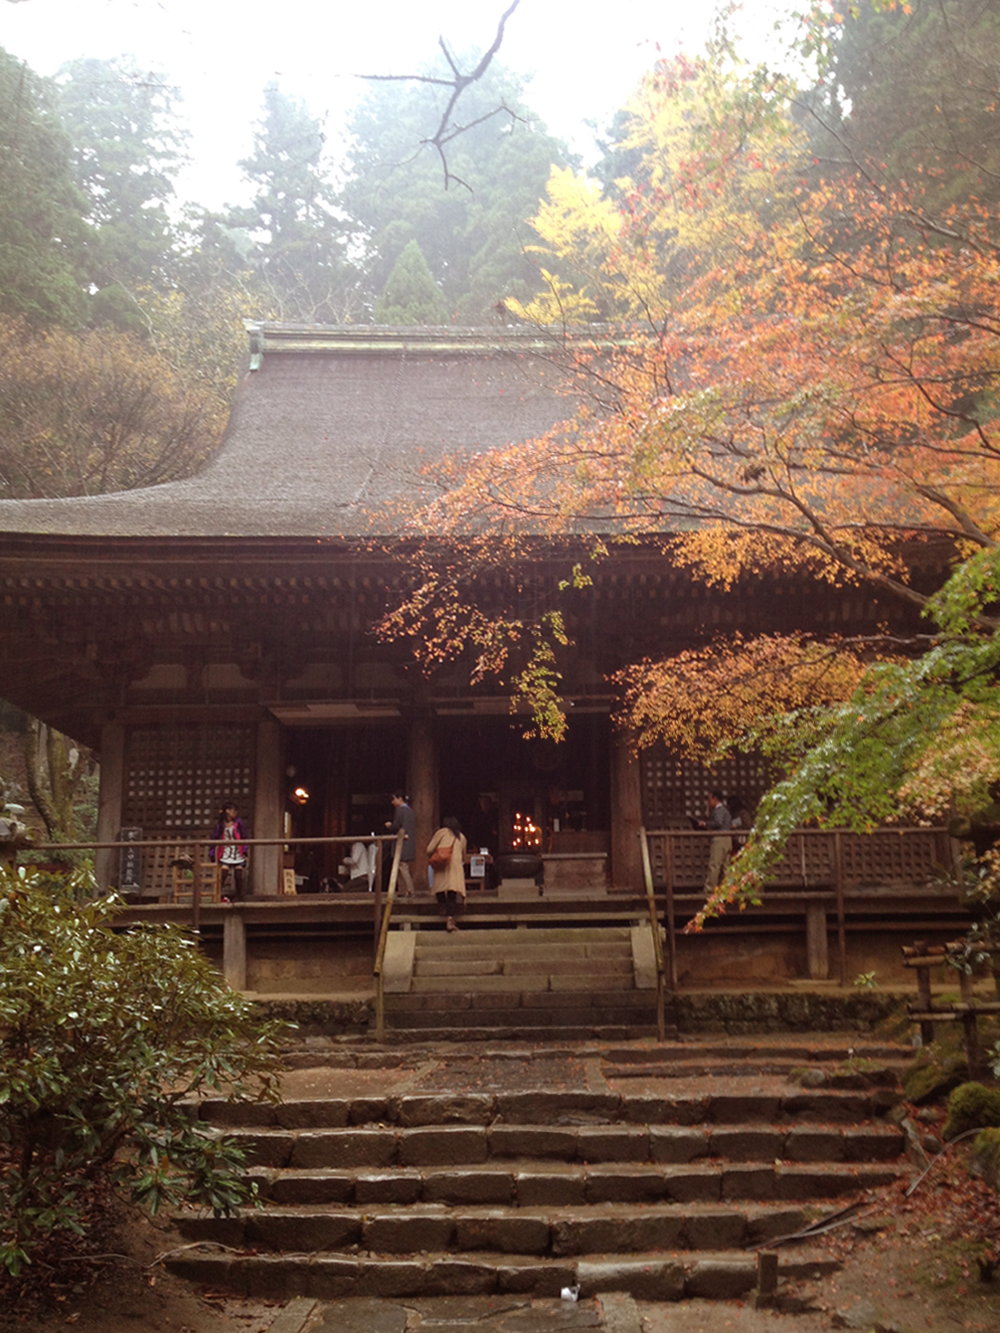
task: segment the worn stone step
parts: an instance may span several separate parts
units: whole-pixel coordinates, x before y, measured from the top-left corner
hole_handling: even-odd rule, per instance
[[[446,947],[454,950],[486,947],[500,949],[510,945],[533,947],[549,947],[562,944],[571,945],[588,944],[597,945],[617,942],[631,945],[631,930],[629,926],[552,927],[492,928],[488,926],[476,926],[467,918],[458,934],[448,934],[443,940],[441,930],[428,931],[418,930],[416,936],[416,947]]]
[[[644,1301],[678,1301],[686,1299],[739,1300],[757,1285],[756,1258],[733,1251],[711,1251],[666,1257],[661,1253],[603,1254],[598,1258],[527,1258],[496,1252],[477,1252],[474,1259],[431,1252],[403,1259],[396,1255],[238,1254],[189,1250],[166,1259],[166,1265],[173,1273],[200,1286],[227,1289],[243,1297],[283,1300],[299,1295],[322,1299],[448,1295],[526,1294],[539,1297],[558,1297],[563,1287],[578,1285],[584,1298],[608,1291],[622,1291]],[[826,1252],[807,1248],[779,1252],[779,1281],[785,1281],[835,1272],[840,1264]]]
[[[909,1172],[902,1129],[882,1117],[898,1096],[891,1071],[851,1059],[856,1050],[834,1042],[761,1042],[585,1043],[575,1048],[528,1040],[483,1049],[427,1047],[410,1055],[358,1051],[365,1095],[244,1107],[217,1100],[198,1108],[204,1123],[231,1133],[245,1153],[261,1206],[225,1220],[189,1212],[177,1220],[191,1246],[229,1246],[223,1262],[193,1249],[179,1250],[172,1268],[197,1281],[244,1292],[325,1297],[523,1292],[549,1296],[575,1283],[586,1291],[624,1290],[644,1299],[744,1298],[758,1281],[753,1251],[768,1249]],[[580,1000],[551,992],[532,996],[530,1013],[559,1021],[580,1012]],[[497,993],[457,1011],[466,1037],[471,1016],[506,1014],[510,997]],[[818,1260],[784,1248],[777,1250],[781,1276],[824,1271]],[[595,1027],[619,997],[596,994],[586,1008]],[[381,1085],[377,1058],[404,1077]],[[838,1085],[837,1077],[864,1076],[861,1087]],[[789,1077],[794,1062],[812,1076]],[[410,1068],[423,1080],[409,1091]]]
[[[629,992],[600,993],[613,996],[613,1002],[603,1006],[572,1006],[550,1011],[544,1008],[502,1004],[506,998],[521,999],[514,993],[498,991],[491,997],[477,996],[477,1003],[442,1009],[429,1006],[426,1012],[404,1011],[385,1015],[389,1039],[425,1041],[459,1021],[463,1023],[464,1035],[479,1027],[485,1029],[483,1038],[540,1041],[582,1040],[604,1036],[605,1040],[619,1040],[629,1037],[651,1036],[655,1031],[655,1020],[644,1007],[628,1007],[619,1003],[619,998]],[[487,997],[501,1003],[485,1004]]]
[[[673,1178],[685,1163],[684,1170],[701,1170],[695,1159],[706,1143],[696,1135],[679,1134],[675,1126],[493,1126],[488,1128],[453,1125],[410,1129],[368,1128],[304,1131],[297,1134],[271,1130],[235,1130],[232,1135],[248,1165],[282,1169],[336,1169],[451,1166],[475,1166],[491,1161],[521,1158],[583,1163],[626,1162],[663,1163]],[[799,1159],[788,1158],[787,1163],[864,1162],[859,1144],[831,1133],[800,1136],[801,1142],[787,1141],[785,1145],[804,1153]],[[774,1197],[784,1175],[796,1173],[795,1165],[754,1164],[750,1157],[738,1159],[747,1164],[729,1168],[735,1176],[754,1174],[756,1197]],[[838,1154],[831,1159],[811,1154],[831,1140]],[[733,1139],[754,1142],[753,1134],[733,1135]],[[717,1174],[718,1167],[704,1168]]]
[[[374,1253],[411,1255],[426,1251],[474,1252],[483,1250],[551,1258],[651,1250],[674,1251],[759,1248],[807,1226],[806,1205],[792,1201],[733,1203],[686,1201],[646,1204],[637,1213],[634,1204],[611,1203],[547,1209],[453,1208],[425,1204],[391,1209],[303,1208],[268,1207],[220,1220],[211,1214],[182,1216],[177,1225],[187,1242],[214,1241],[238,1249],[320,1253],[357,1247]]]
[[[580,977],[606,976],[619,978],[630,983],[633,975],[633,960],[630,952],[619,957],[601,956],[597,958],[523,958],[519,957],[437,958],[426,959],[417,954],[414,963],[414,975],[429,978],[439,977],[446,978],[461,976],[476,978],[498,975],[522,978],[538,976],[561,976],[568,975]]]
[[[574,964],[572,972],[549,970],[539,973],[534,966],[510,970],[505,967],[502,973],[483,975],[428,976],[417,973],[413,976],[410,994],[446,994],[470,990],[474,993],[509,992],[519,993],[526,989],[536,994],[557,991],[572,993],[628,991],[633,988],[632,967],[630,963],[613,969],[603,964],[596,964],[585,973],[580,971],[580,964]]]
[[[608,1047],[600,1052],[603,1062],[620,1067],[633,1066],[640,1075],[648,1067],[660,1067],[678,1060],[721,1062],[748,1077],[759,1066],[758,1061],[780,1062],[802,1067],[822,1067],[852,1063],[861,1068],[906,1068],[913,1060],[913,1045],[875,1040],[861,1036],[847,1038],[833,1034],[822,1038],[814,1038],[807,1041],[756,1036],[745,1039],[721,1037],[716,1040],[703,1036],[686,1037],[681,1041]]]
[[[768,1200],[790,1197],[789,1191],[800,1188],[811,1198],[819,1187],[835,1177],[839,1193],[846,1161],[852,1164],[850,1176],[854,1182],[895,1179],[906,1167],[889,1152],[898,1146],[888,1135],[874,1147],[885,1156],[841,1156],[824,1161],[807,1158],[796,1166],[792,1157],[783,1164],[736,1157],[723,1161],[681,1156],[704,1146],[693,1142],[663,1146],[677,1155],[654,1164],[614,1162],[579,1165],[548,1159],[520,1159],[502,1163],[494,1161],[473,1166],[370,1168],[255,1169],[251,1173],[263,1202],[301,1206],[339,1204],[362,1206],[396,1204],[407,1206],[419,1203],[459,1205],[493,1204],[514,1207],[560,1206],[617,1202],[656,1202],[681,1197],[709,1201],[745,1198]],[[859,1144],[840,1145],[843,1152],[859,1151]]]
[[[543,1024],[518,1022],[516,1010],[507,1022],[491,1022],[489,1026],[474,1026],[465,1021],[462,1032],[463,1043],[488,1045],[501,1040],[510,1042],[583,1043],[593,1040],[606,1042],[655,1037],[657,1032],[656,1020],[642,1021],[642,1016],[631,1016],[613,1024],[597,1020],[595,1011],[589,1011],[589,1022],[582,1019],[572,1026],[562,1022],[558,1024],[548,1021]],[[429,1022],[421,1026],[398,1024],[386,1028],[386,1044],[395,1047],[419,1047],[429,1042],[446,1042],[454,1039],[454,1022],[439,1014],[439,1025]]]
[[[485,1143],[508,1143],[512,1131],[522,1131],[526,1142],[534,1132],[549,1133],[556,1129],[630,1134],[632,1130],[677,1140],[677,1126],[695,1142],[721,1142],[728,1126],[731,1138],[767,1121],[766,1130],[792,1137],[826,1133],[825,1125],[847,1138],[901,1141],[899,1129],[877,1121],[893,1101],[884,1091],[791,1088],[769,1091],[737,1084],[730,1089],[645,1093],[592,1092],[583,1090],[533,1089],[527,1091],[379,1096],[242,1104],[213,1099],[201,1103],[198,1114],[206,1123],[248,1134],[268,1134],[293,1142],[298,1132],[325,1131],[372,1132],[394,1140],[410,1129],[460,1128]]]
[[[632,940],[627,937],[610,940],[597,940],[572,942],[554,941],[549,944],[529,940],[495,941],[496,930],[472,933],[467,940],[464,930],[459,930],[464,942],[456,945],[455,936],[449,936],[443,940],[436,934],[427,942],[417,935],[416,946],[417,957],[444,961],[456,956],[467,958],[551,958],[555,960],[571,961],[575,958],[626,958],[632,956]],[[533,934],[520,929],[521,936]]]
[[[603,1020],[607,1023],[639,1020],[655,1023],[655,993],[617,986],[610,990],[580,989],[582,983],[578,978],[574,986],[563,979],[551,989],[532,989],[526,979],[520,979],[520,987],[510,990],[503,986],[475,990],[468,987],[451,990],[438,989],[385,996],[385,1011],[388,1023],[401,1026],[411,1022],[417,1025],[445,1025],[463,1010],[482,1012],[481,1024],[506,1023],[512,1011],[536,1011],[517,1015],[516,1021],[525,1024],[561,1026],[568,1022],[577,1025]],[[494,1016],[488,1012],[500,1009],[506,1013]]]

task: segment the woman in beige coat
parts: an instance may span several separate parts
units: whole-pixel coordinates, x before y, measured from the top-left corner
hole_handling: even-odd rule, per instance
[[[454,919],[464,902],[466,892],[465,875],[466,840],[458,820],[453,816],[446,816],[442,821],[442,825],[432,837],[427,848],[428,856],[432,857],[436,849],[451,848],[449,862],[443,867],[433,867],[434,874],[433,889],[446,917],[446,928],[450,932],[459,930]]]

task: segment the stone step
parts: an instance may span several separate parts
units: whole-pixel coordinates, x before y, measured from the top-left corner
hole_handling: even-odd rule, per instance
[[[633,971],[631,951],[617,956],[582,957],[577,958],[523,957],[507,954],[501,957],[467,958],[426,958],[417,953],[414,970],[416,975],[427,977],[481,976],[498,975],[523,978],[538,975],[614,976],[632,979]]]
[[[841,1195],[854,1189],[892,1182],[902,1170],[897,1155],[885,1158],[855,1157],[824,1161],[816,1158],[790,1159],[778,1167],[771,1161],[736,1157],[724,1161],[700,1159],[679,1165],[613,1162],[575,1167],[557,1159],[429,1168],[408,1167],[377,1169],[253,1169],[260,1199],[267,1204],[302,1207],[336,1205],[352,1206],[438,1204],[454,1206],[497,1205],[515,1209],[613,1203],[716,1202],[740,1199],[767,1202]],[[691,1145],[677,1145],[678,1151],[687,1151]],[[888,1138],[880,1147],[892,1147]]]
[[[426,1251],[474,1252],[483,1250],[551,1258],[649,1250],[673,1251],[757,1249],[807,1227],[808,1201],[791,1199],[768,1202],[711,1203],[691,1202],[645,1203],[638,1212],[634,1204],[613,1203],[544,1209],[446,1208],[433,1204],[390,1209],[296,1208],[268,1207],[219,1220],[211,1214],[180,1217],[177,1227],[187,1243],[216,1242],[238,1250],[256,1249],[319,1253],[356,1247],[373,1253],[411,1255]],[[842,1199],[844,1190],[819,1196],[828,1201]]]
[[[470,960],[516,958],[522,960],[547,959],[564,961],[632,958],[631,939],[607,941],[570,943],[554,942],[550,944],[518,941],[505,943],[493,942],[491,937],[496,932],[489,932],[487,940],[482,939],[485,932],[478,932],[468,944],[463,937],[462,943],[455,942],[454,936],[446,936],[442,943],[440,936],[431,936],[433,942],[421,943],[419,935],[416,944],[416,953],[419,958],[437,961],[447,961],[457,957]]]
[[[808,1089],[778,1085],[774,1091],[748,1086],[744,1079],[725,1091],[709,1087],[652,1093],[568,1091],[541,1088],[526,1091],[428,1094],[292,1100],[280,1103],[231,1103],[222,1099],[209,1099],[199,1105],[199,1118],[216,1127],[249,1132],[264,1130],[289,1136],[314,1130],[374,1126],[373,1132],[393,1136],[405,1130],[455,1126],[482,1137],[483,1142],[517,1127],[545,1132],[599,1129],[630,1134],[636,1127],[648,1134],[659,1128],[681,1126],[710,1136],[720,1134],[722,1126],[742,1128],[763,1121],[782,1134],[806,1121],[812,1126],[848,1126],[865,1135],[871,1127],[858,1122],[875,1121],[877,1130],[892,1135],[900,1132],[879,1119],[898,1099],[892,1090]]]
[[[197,1108],[205,1127],[227,1132],[242,1150],[259,1205],[226,1219],[188,1211],[175,1218],[184,1238],[168,1265],[196,1282],[275,1299],[287,1294],[320,1298],[523,1293],[555,1297],[564,1286],[580,1285],[583,1292],[627,1291],[640,1299],[745,1298],[759,1280],[755,1252],[775,1251],[781,1279],[831,1270],[835,1261],[781,1245],[793,1237],[807,1241],[817,1218],[840,1214],[908,1173],[904,1132],[883,1117],[899,1098],[889,1069],[837,1042],[781,1042],[584,1043],[574,1049],[553,1043],[416,1049],[404,1056],[382,1048],[340,1052],[356,1062],[353,1086],[328,1073],[332,1086],[358,1087],[362,1095],[239,1106],[218,1098]],[[793,1062],[808,1070],[810,1087],[788,1078]],[[835,1086],[839,1076],[868,1078],[863,1087]]]
[[[497,949],[513,945],[529,947],[596,945],[619,943],[630,944],[631,930],[630,926],[545,927],[541,926],[507,927],[492,927],[485,923],[481,925],[466,916],[457,935],[446,933],[442,943],[442,930],[416,930],[416,947],[440,947],[452,950],[487,947]]]
[[[512,1011],[520,1024],[558,1025],[603,1022],[608,1023],[638,1020],[656,1023],[656,992],[623,987],[582,989],[578,978],[576,986],[558,984],[549,989],[535,989],[522,981],[521,986],[512,990],[503,985],[477,990],[459,986],[451,990],[438,989],[385,995],[385,1014],[391,1026],[412,1024],[438,1026],[461,1023],[464,1037],[464,1010],[481,1011],[481,1025],[510,1023]]]
[[[686,1126],[668,1125],[564,1126],[499,1125],[486,1128],[461,1124],[408,1129],[368,1128],[299,1131],[259,1129],[233,1130],[232,1134],[248,1165],[282,1169],[418,1168],[459,1164],[466,1166],[517,1158],[593,1164],[605,1162],[694,1163],[698,1155],[719,1155],[725,1135],[708,1136],[684,1132]],[[784,1147],[800,1154],[787,1162],[864,1162],[864,1135],[838,1136],[832,1131],[784,1136]],[[772,1191],[756,1197],[773,1197],[783,1173],[796,1172],[796,1167],[772,1163],[754,1167],[758,1190]],[[777,1141],[777,1137],[745,1133],[729,1135],[731,1142],[760,1144]],[[752,1157],[739,1157],[738,1162],[752,1161]]]
[[[468,992],[479,994],[501,992],[519,993],[527,989],[536,994],[557,991],[572,993],[627,991],[633,989],[633,969],[630,961],[613,967],[599,963],[584,973],[580,963],[574,964],[572,972],[564,972],[536,964],[486,975],[427,976],[416,970],[411,982],[410,994],[444,994]]]
[[[571,1025],[561,1022],[557,1025],[550,1021],[530,1023],[518,1021],[514,1010],[508,1022],[491,1022],[490,1026],[471,1026],[463,1023],[462,1034],[463,1042],[489,1044],[502,1040],[512,1042],[533,1042],[583,1043],[593,1040],[609,1042],[635,1038],[651,1038],[657,1035],[656,1021],[642,1022],[633,1017],[623,1017],[617,1023],[597,1023],[594,1018]],[[420,1027],[398,1025],[386,1030],[386,1044],[395,1047],[419,1047],[428,1042],[446,1042],[454,1039],[454,1018],[441,1014],[438,1027],[431,1021]]]
[[[605,1253],[598,1258],[525,1258],[500,1252],[477,1252],[472,1260],[450,1253],[423,1252],[411,1257],[368,1255],[206,1253],[188,1250],[165,1260],[170,1271],[199,1286],[225,1289],[243,1297],[285,1300],[298,1295],[327,1300],[357,1297],[395,1298],[413,1296],[517,1294],[557,1298],[564,1287],[579,1286],[581,1296],[589,1298],[603,1292],[620,1291],[644,1301],[675,1301],[695,1299],[741,1300],[757,1285],[757,1259],[745,1254],[709,1251],[666,1257],[659,1251],[621,1255]],[[826,1252],[809,1249],[779,1252],[779,1281],[816,1277],[836,1271],[840,1264]]]

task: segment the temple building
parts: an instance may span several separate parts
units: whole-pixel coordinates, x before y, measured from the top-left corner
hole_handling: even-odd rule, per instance
[[[434,494],[425,469],[446,454],[533,439],[572,414],[576,386],[549,342],[532,330],[403,329],[264,325],[251,328],[249,354],[221,448],[196,476],[152,488],[90,497],[0,502],[0,696],[98,750],[101,764],[99,841],[114,841],[125,827],[163,841],[164,853],[145,858],[145,889],[151,895],[170,893],[169,848],[207,833],[223,800],[237,801],[255,838],[351,836],[383,831],[392,790],[406,788],[416,810],[420,851],[442,814],[453,813],[472,829],[495,829],[492,853],[527,844],[541,851],[550,884],[586,872],[613,894],[643,888],[638,829],[686,827],[713,787],[740,793],[751,808],[766,782],[753,758],[734,758],[712,771],[664,751],[636,755],[612,719],[616,699],[608,675],[630,661],[696,646],[718,631],[861,630],[908,616],[866,587],[818,588],[765,577],[728,591],[706,588],[669,562],[657,543],[622,545],[594,568],[592,586],[575,593],[568,616],[574,647],[563,684],[570,720],[564,744],[530,739],[497,684],[470,685],[468,665],[458,661],[425,675],[406,642],[382,642],[371,630],[407,574],[394,543],[404,508]],[[252,856],[251,890],[258,897],[280,893],[284,858],[276,844]],[[300,890],[335,876],[337,850],[321,847],[297,867]],[[566,577],[568,550],[540,547],[530,577],[540,587]],[[97,857],[101,882],[116,884],[117,852]]]

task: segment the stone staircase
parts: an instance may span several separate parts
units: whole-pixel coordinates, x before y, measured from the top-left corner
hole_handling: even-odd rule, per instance
[[[454,934],[424,928],[390,933],[386,958],[386,1026],[395,1037],[413,1034],[420,1040],[448,1039],[459,1027],[467,1038],[501,1036],[510,1040],[543,1035],[550,1040],[579,1040],[594,1037],[612,1040],[656,1034],[655,974],[648,926],[624,925],[548,926],[525,923],[514,927],[490,926],[463,930]]]
[[[886,1116],[897,1099],[894,1070],[904,1051],[863,1045],[838,1050],[827,1037],[821,1059],[810,1044],[744,1050],[640,1044],[616,1048],[500,1049],[448,1059],[432,1048],[387,1056],[381,1082],[409,1089],[239,1108],[217,1100],[199,1108],[204,1121],[237,1137],[263,1205],[226,1220],[188,1212],[176,1219],[187,1245],[167,1261],[172,1270],[193,1281],[270,1299],[505,1294],[557,1296],[564,1287],[580,1286],[582,1296],[621,1290],[640,1300],[743,1299],[766,1277],[781,1282],[831,1272],[837,1262],[804,1238],[790,1245],[774,1245],[907,1172],[904,1131]],[[399,1061],[408,1059],[413,1073],[399,1086]],[[796,1061],[810,1068],[791,1077]]]

